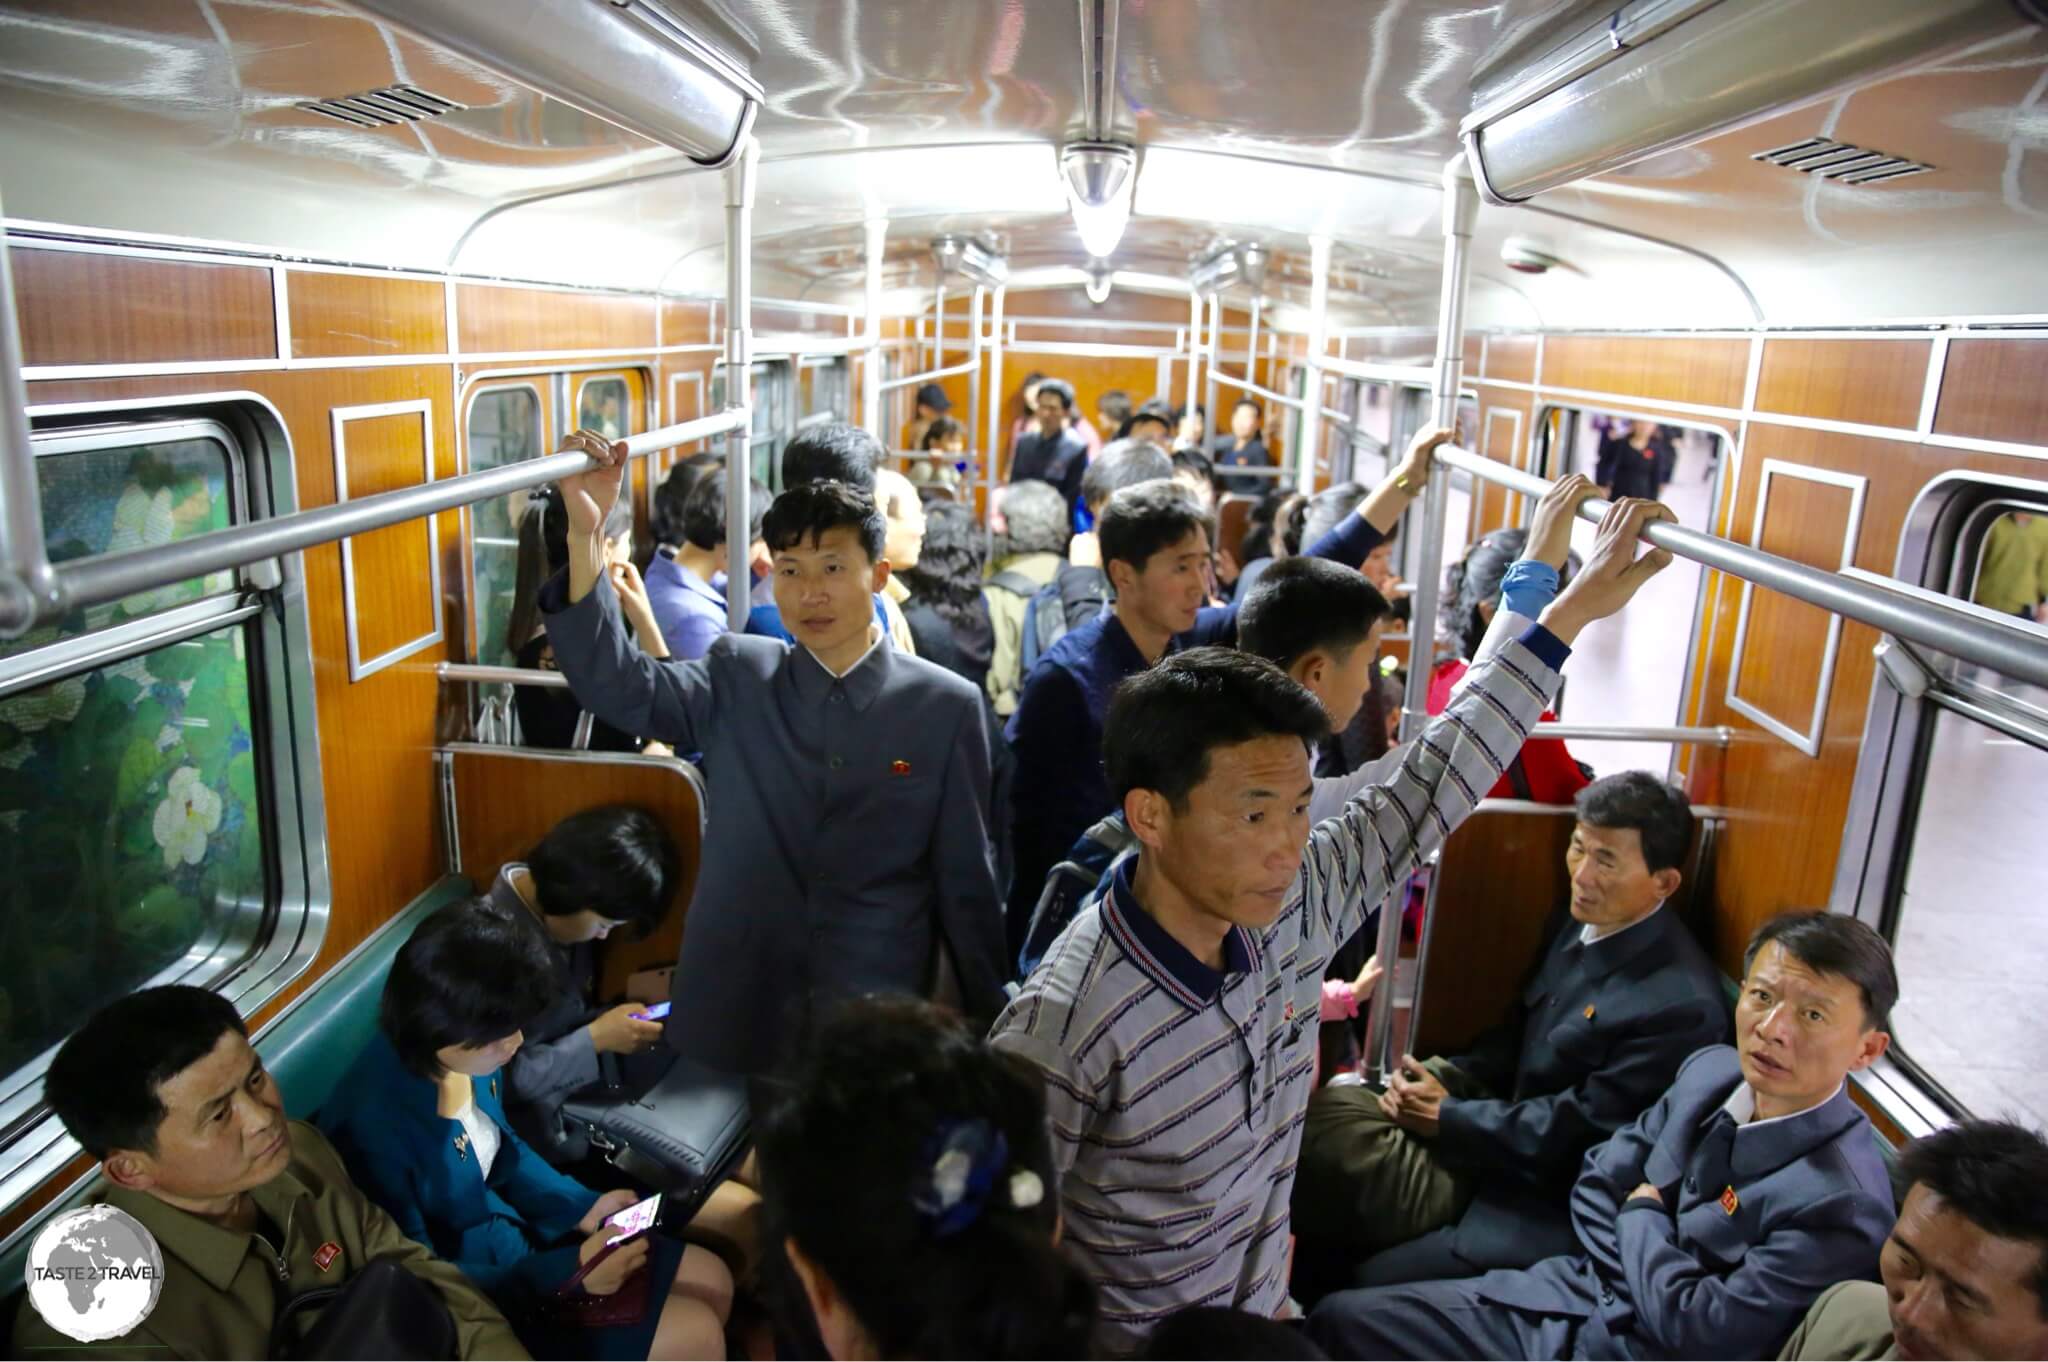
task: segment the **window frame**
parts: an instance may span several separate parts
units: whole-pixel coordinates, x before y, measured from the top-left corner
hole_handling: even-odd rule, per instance
[[[191,951],[148,982],[199,982],[226,997],[245,1018],[276,998],[311,967],[324,940],[332,904],[314,681],[314,667],[303,555],[296,553],[237,569],[234,590],[19,654],[0,665],[0,694],[47,684],[206,633],[240,627],[244,632],[259,815],[265,822],[264,904],[253,916],[253,934],[232,953],[219,949],[235,939],[210,934],[197,944],[213,946],[204,958]],[[171,431],[204,431],[229,450],[231,525],[290,513],[299,507],[296,467],[284,419],[266,398],[247,391],[149,399],[32,405],[27,409],[36,457],[159,442]],[[41,1099],[40,1083],[56,1045],[0,1079],[0,1204],[17,1204],[82,1152]]]
[[[2034,747],[2048,751],[2048,715],[1958,677],[1941,656],[1888,636],[1882,639],[1829,902],[1830,910],[1857,916],[1891,941],[1895,940],[1939,714],[1943,710]],[[1959,583],[1974,584],[1989,526],[2006,510],[2034,508],[2048,515],[2048,482],[1957,469],[1937,476],[1923,487],[1907,514],[1889,585],[1907,594],[1935,598],[2013,627],[2048,634],[2042,627],[2008,619],[1949,592]],[[1949,1123],[1965,1109],[1934,1074],[1921,1066],[1895,1038],[1887,1054],[1869,1069],[1851,1076],[1869,1100],[1911,1138]],[[1972,571],[1960,575],[1966,557]]]
[[[460,415],[462,473],[476,471],[470,423],[477,400],[497,392],[522,390],[532,394],[534,409],[533,426],[535,458],[546,457],[549,451],[548,405],[540,386],[544,374],[514,379],[477,382],[463,393]],[[485,632],[481,615],[483,604],[478,587],[477,554],[480,543],[475,524],[475,506],[466,504],[462,509],[461,530],[465,545],[465,588],[469,597],[467,653],[471,662],[484,663],[481,653]],[[509,546],[516,560],[518,547],[517,524]],[[490,546],[501,549],[508,546],[494,539]]]

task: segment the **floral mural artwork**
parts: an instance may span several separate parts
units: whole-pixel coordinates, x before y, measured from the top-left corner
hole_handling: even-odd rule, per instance
[[[197,944],[260,918],[267,900],[262,805],[259,798],[243,623],[0,698],[0,860],[9,870],[0,880],[0,1064],[15,1068],[63,1039],[90,1001],[133,990],[178,964]],[[190,442],[212,451],[209,461],[163,457],[182,446],[90,451],[97,468],[43,477],[53,543],[92,553],[175,538],[225,524],[225,460],[216,446]],[[93,610],[16,643],[32,647],[87,628],[143,615],[211,593],[214,583],[195,580]],[[96,506],[79,501],[88,488],[100,492]]]

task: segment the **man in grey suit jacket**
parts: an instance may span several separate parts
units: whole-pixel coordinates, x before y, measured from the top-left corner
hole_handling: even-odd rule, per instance
[[[627,731],[704,754],[709,821],[667,1021],[669,1043],[683,1055],[728,1073],[760,1073],[787,1057],[820,1011],[836,1000],[874,991],[931,994],[950,965],[967,1011],[986,1020],[1002,1006],[1004,935],[989,835],[990,751],[979,690],[943,668],[892,651],[874,621],[872,595],[888,577],[883,523],[870,490],[827,481],[794,488],[779,496],[764,519],[778,608],[797,643],[727,634],[696,662],[657,662],[640,651],[625,634],[594,534],[619,490],[625,448],[580,431],[569,443],[607,466],[562,482],[571,523],[569,571],[542,590],[542,605],[556,659],[581,704]]]
[[[1751,1358],[1771,1355],[1821,1292],[1842,1279],[1872,1276],[1893,1215],[1891,1189],[1870,1125],[1845,1090],[1847,1075],[1872,1063],[1887,1046],[1886,1017],[1898,991],[1888,945],[1854,918],[1798,913],[1765,923],[1750,943],[1736,1019],[1737,1047],[1711,1046],[1688,1059],[1667,1094],[1636,1122],[1590,1152],[1570,1199],[1580,1252],[1481,1277],[1347,1291],[1324,1299],[1311,1316],[1310,1333],[1331,1355],[1362,1359],[1465,1357],[1574,1358]]]
[[[1607,776],[1578,793],[1578,819],[1566,857],[1570,878],[1569,916],[1559,924],[1510,1015],[1463,1054],[1419,1064],[1406,1055],[1386,1094],[1341,1081],[1321,1089],[1309,1103],[1293,1208],[1304,1267],[1333,1277],[1370,1257],[1347,1285],[1379,1285],[1467,1276],[1576,1251],[1566,1201],[1586,1151],[1641,1115],[1667,1089],[1685,1059],[1704,1046],[1726,1042],[1730,1030],[1720,975],[1665,900],[1677,891],[1694,824],[1685,794],[1648,772]]]

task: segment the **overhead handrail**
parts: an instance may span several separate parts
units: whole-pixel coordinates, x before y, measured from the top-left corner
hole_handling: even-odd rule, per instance
[[[972,296],[970,323],[971,344],[968,358],[956,364],[885,380],[879,385],[880,391],[889,391],[977,371],[981,360],[985,339],[982,325],[985,287],[977,285]]]
[[[478,684],[503,684],[551,689],[570,689],[568,677],[558,671],[477,664],[442,662],[436,666],[437,679],[445,683]]]
[[[1673,522],[1649,523],[1641,538],[1676,555],[1957,658],[2036,685],[2048,686],[2048,650],[2037,633],[2014,620],[2010,623],[1876,584],[1865,574],[1852,575],[1816,568]],[[1549,481],[1455,446],[1444,446],[1436,454],[1441,464],[1530,497],[1540,497],[1552,488]],[[1597,523],[1610,502],[1591,495],[1575,509],[1578,517]]]
[[[0,589],[0,638],[18,637],[39,622],[51,621],[80,608],[113,601],[217,571],[236,568],[534,487],[594,469],[596,463],[580,452],[562,452],[539,459],[420,484],[300,512],[251,522],[157,546],[45,566],[48,585],[43,595],[32,598],[26,590]],[[751,414],[745,407],[733,409],[630,437],[625,442],[632,458],[748,425]],[[32,458],[0,457],[0,497],[12,513],[23,503],[40,514]],[[20,564],[4,574],[21,584]]]
[[[1734,731],[1730,726],[1648,726],[1581,724],[1562,722],[1539,722],[1531,728],[1530,737],[1615,742],[1673,743],[1726,747],[1733,743]]]

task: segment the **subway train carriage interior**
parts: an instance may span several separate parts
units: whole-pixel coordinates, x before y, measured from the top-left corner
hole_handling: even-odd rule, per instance
[[[0,1276],[15,1355],[179,1357],[2048,1357],[2048,336],[2048,7],[2014,0],[0,0]]]

